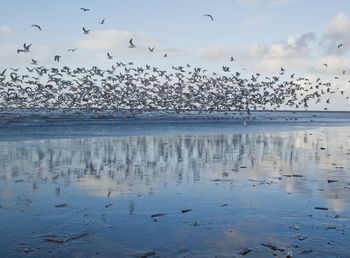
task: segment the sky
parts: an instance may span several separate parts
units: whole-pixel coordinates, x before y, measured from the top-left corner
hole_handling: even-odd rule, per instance
[[[57,1],[35,0],[0,0],[0,70],[9,67],[22,67],[29,66],[32,58],[39,61],[40,65],[57,66],[53,59],[54,55],[62,55],[60,65],[67,65],[75,67],[90,66],[109,67],[117,61],[132,61],[139,65],[149,64],[162,67],[169,67],[188,63],[211,70],[220,71],[223,65],[229,65],[232,71],[245,69],[247,73],[257,72],[269,75],[279,73],[282,66],[288,74],[294,73],[303,76],[333,80],[335,76],[339,77],[334,83],[335,87],[341,87],[350,97],[350,61],[349,57],[350,43],[350,1],[346,0],[175,0],[63,0]],[[24,43],[32,44],[30,53],[17,53]],[[133,38],[136,48],[128,48],[130,38]],[[350,105],[344,102],[337,109],[346,108],[350,109]],[[41,31],[30,25],[37,24],[43,27]],[[83,27],[92,31],[87,35],[83,33]],[[147,47],[155,47],[154,53],[150,53]],[[107,60],[107,52],[113,56],[113,60]],[[83,12],[80,7],[89,8],[91,11]],[[76,52],[66,52],[70,48],[76,48]],[[215,21],[203,15],[211,14]],[[235,58],[235,62],[230,62],[231,55]],[[101,19],[105,19],[105,24],[100,24]],[[328,69],[322,64],[328,63]],[[342,47],[336,47],[342,42]],[[162,57],[166,53],[168,58]]]

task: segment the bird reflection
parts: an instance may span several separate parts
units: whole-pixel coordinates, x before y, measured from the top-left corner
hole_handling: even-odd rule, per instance
[[[88,193],[110,198],[126,193],[148,194],[155,193],[159,187],[172,183],[224,181],[225,182],[248,181],[255,185],[264,184],[269,185],[278,180],[288,193],[299,192],[308,194],[316,188],[328,188],[332,194],[322,194],[326,199],[333,199],[337,196],[346,196],[350,194],[343,193],[339,195],[339,191],[344,192],[344,188],[336,184],[327,184],[327,174],[303,174],[305,169],[310,166],[317,167],[344,166],[347,148],[342,142],[342,148],[334,147],[332,159],[329,151],[325,150],[321,146],[330,144],[334,139],[328,139],[326,134],[319,132],[315,134],[299,131],[280,133],[242,134],[233,134],[198,136],[148,136],[104,138],[67,139],[30,142],[1,142],[0,163],[2,181],[32,181],[33,191],[39,191],[41,182],[53,182],[56,194],[60,194],[62,187],[82,187],[93,190]],[[305,177],[314,177],[321,178],[317,186],[311,186],[302,178],[293,177],[292,174],[301,174]],[[134,203],[129,203],[129,211],[131,215],[134,209]],[[56,185],[63,180],[65,185]]]

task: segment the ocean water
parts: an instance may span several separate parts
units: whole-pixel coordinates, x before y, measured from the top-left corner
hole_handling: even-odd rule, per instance
[[[285,257],[292,252],[294,257],[350,257],[349,241],[350,225],[350,114],[342,112],[264,112],[257,112],[248,117],[244,114],[235,113],[223,114],[171,113],[125,114],[71,112],[44,113],[18,112],[2,112],[0,122],[0,257],[243,257]]]

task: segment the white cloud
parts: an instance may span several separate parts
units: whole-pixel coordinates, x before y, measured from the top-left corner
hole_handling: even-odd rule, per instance
[[[207,60],[212,61],[229,60],[230,57],[233,56],[237,57],[237,53],[239,52],[238,48],[236,46],[230,45],[217,44],[208,47],[203,50],[201,55],[202,55],[203,58]]]
[[[323,33],[321,41],[321,46],[324,46],[326,49],[326,54],[334,54],[338,55],[346,53],[350,48],[350,18],[343,13],[339,13],[331,20]],[[341,43],[344,45],[340,49],[336,46]]]
[[[222,61],[229,60],[229,56],[234,56],[241,65],[248,65],[255,68],[255,70],[262,72],[278,72],[281,66],[288,66],[292,68],[296,67],[299,71],[300,67],[306,68],[309,61],[311,51],[310,44],[316,40],[316,35],[313,33],[306,33],[299,36],[290,36],[285,40],[271,44],[271,45],[260,43],[256,43],[244,48],[231,45],[212,45],[202,51],[202,57],[209,61]]]
[[[0,25],[0,35],[8,34],[12,32],[12,30],[9,26],[5,25]]]
[[[75,42],[74,45],[79,49],[101,52],[102,51],[106,52],[111,51],[124,51],[128,49],[130,39],[133,38],[133,42],[135,43],[136,47],[134,50],[136,51],[141,48],[144,52],[144,49],[151,45],[154,46],[158,41],[151,37],[143,34],[128,32],[129,31],[109,30],[105,30],[101,31],[95,31],[88,35],[82,35],[82,38]]]
[[[318,73],[323,74],[334,75],[338,75],[342,73],[342,71],[348,71],[350,74],[350,61],[347,57],[343,57],[335,55],[331,55],[322,56],[315,62],[312,68]],[[324,64],[328,64],[326,68]]]

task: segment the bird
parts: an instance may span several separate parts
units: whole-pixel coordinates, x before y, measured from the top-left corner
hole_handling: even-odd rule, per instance
[[[112,57],[108,52],[107,55],[108,60],[109,59],[113,59],[113,55]]]
[[[0,74],[0,76],[5,76],[5,72],[7,71],[7,68],[3,70]]]
[[[55,55],[54,57],[54,61],[59,62],[60,61],[60,57],[62,56],[58,55]]]
[[[342,42],[341,44],[340,42],[337,46],[338,49],[343,46]]]
[[[30,52],[29,48],[30,48],[32,44],[26,45],[26,44],[25,42],[23,46],[24,48],[25,53],[26,52]]]
[[[129,48],[135,48],[136,46],[133,42],[133,41],[132,37],[129,41]]]
[[[164,58],[168,57],[168,54],[166,52],[163,56]]]
[[[283,67],[280,67],[280,73],[278,74],[283,75],[285,71]]]
[[[231,63],[232,62],[236,60],[235,59],[232,55],[230,58]]]
[[[35,24],[32,24],[31,27],[35,27],[40,30],[42,30],[42,29],[39,25]]]
[[[100,22],[101,25],[106,23],[104,23],[105,21],[105,19],[102,19]]]
[[[75,52],[76,50],[76,48],[71,48],[66,51],[70,52]]]
[[[213,18],[212,15],[208,14],[204,14],[205,17],[209,17],[213,22],[214,20]]]
[[[32,63],[30,64],[34,65],[37,65],[38,63],[38,61],[33,59],[32,58]]]
[[[80,8],[83,12],[90,11],[90,9],[88,8]]]
[[[328,67],[328,65],[326,63],[322,64],[326,67]]]
[[[148,47],[149,51],[152,52],[154,51],[155,47],[150,48],[152,47]]]
[[[26,52],[30,52],[30,48],[32,44],[27,45],[25,42],[23,45],[23,49],[17,49],[17,53]]]
[[[90,30],[85,29],[85,27],[81,28],[83,29],[84,34],[89,34]]]

